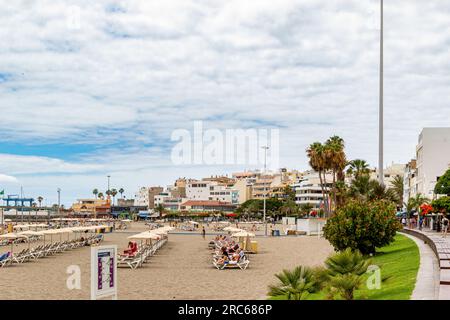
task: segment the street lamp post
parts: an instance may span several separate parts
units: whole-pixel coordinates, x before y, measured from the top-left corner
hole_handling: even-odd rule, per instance
[[[384,149],[384,109],[383,101],[384,95],[384,84],[383,80],[384,74],[384,16],[384,0],[380,0],[380,75],[380,79],[379,105],[379,165],[378,163],[379,171],[379,184],[384,185]]]
[[[58,216],[60,219],[60,227],[62,223],[62,217],[60,215],[60,199],[61,189],[59,188],[57,189],[58,197],[58,207],[57,212]]]
[[[263,207],[263,221],[265,225],[265,235],[267,238],[267,230],[266,211],[266,194],[267,190],[266,186],[266,182],[264,180],[264,188]],[[267,150],[270,148],[267,146],[263,146],[262,149],[264,149],[264,175],[266,172],[267,152]]]

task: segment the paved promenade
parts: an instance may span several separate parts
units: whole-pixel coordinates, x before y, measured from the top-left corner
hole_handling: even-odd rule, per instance
[[[439,289],[438,300],[450,300],[450,234],[444,239],[440,233],[427,230],[410,229],[406,228],[402,231],[422,240],[427,244],[434,254],[438,262],[438,268],[435,268],[429,259],[429,251],[421,245],[419,247],[421,255],[421,267],[418,274],[417,291],[413,292],[413,299],[429,299],[431,292],[426,282],[434,281],[437,277],[439,280]],[[425,257],[422,259],[422,254]]]

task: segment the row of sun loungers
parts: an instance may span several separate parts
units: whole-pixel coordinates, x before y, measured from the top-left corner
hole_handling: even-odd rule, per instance
[[[141,246],[139,250],[132,254],[123,254],[119,255],[117,267],[128,267],[132,269],[136,269],[144,264],[148,262],[149,258],[153,256],[159,249],[167,243],[168,239],[167,238],[163,238],[150,245],[145,245]]]
[[[4,267],[10,265],[14,263],[20,264],[29,261],[37,260],[37,259],[49,256],[69,250],[100,243],[103,239],[103,235],[95,235],[83,240],[77,240],[58,242],[48,244],[44,245],[40,245],[34,248],[28,249],[24,249],[18,253],[11,254],[10,251],[0,256],[0,267]]]

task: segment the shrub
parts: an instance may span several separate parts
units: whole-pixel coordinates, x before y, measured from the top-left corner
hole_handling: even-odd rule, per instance
[[[442,197],[433,201],[432,202],[432,206],[434,211],[438,211],[439,212],[444,211],[449,214],[450,210],[450,197],[446,196],[444,197]]]
[[[372,201],[368,202],[363,200],[351,200],[338,210],[334,216],[328,220],[323,230],[325,238],[334,246],[335,250],[341,251],[350,248],[354,250],[358,250],[364,254],[375,253],[376,248],[390,244],[394,240],[394,236],[401,226],[395,215],[395,204],[384,200]]]
[[[354,291],[360,288],[363,282],[364,275],[367,271],[368,267],[371,263],[371,260],[366,260],[362,254],[358,251],[352,251],[349,247],[346,250],[331,256],[325,261],[328,273],[328,290],[331,294],[330,298],[333,298],[336,293],[346,300],[353,300],[354,296]]]
[[[450,169],[446,171],[444,175],[439,178],[435,186],[434,193],[437,194],[441,194],[450,195]]]
[[[309,294],[318,292],[321,288],[320,281],[315,274],[315,270],[304,266],[300,266],[292,270],[284,270],[280,273],[275,275],[280,282],[276,285],[270,285],[268,294],[270,297],[279,298],[290,300],[305,300]]]

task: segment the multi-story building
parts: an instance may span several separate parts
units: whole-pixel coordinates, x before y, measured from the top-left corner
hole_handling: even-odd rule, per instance
[[[274,192],[279,190],[283,185],[282,180],[282,176],[279,174],[266,174],[261,176],[255,180],[257,181],[253,184],[252,191],[252,199],[260,199],[269,198],[275,196]]]
[[[144,206],[150,209],[154,209],[155,205],[154,201],[154,197],[165,190],[161,187],[141,187],[135,196],[135,206],[144,207]]]
[[[310,204],[314,209],[319,209],[324,205],[324,201],[320,179],[318,173],[311,171],[306,174],[296,183],[292,185],[296,195],[296,203],[299,205]],[[326,177],[325,191],[327,192],[332,186],[332,176],[327,174]]]
[[[417,187],[417,192],[429,198],[434,198],[434,188],[440,176],[442,176],[450,167],[450,128],[424,128],[420,134],[418,144],[416,148],[417,170],[417,179],[416,183]]]
[[[249,181],[245,178],[241,179],[238,179],[232,188],[238,193],[238,204],[242,204],[248,200],[250,200],[252,196],[252,189],[253,183]]]
[[[233,189],[226,185],[221,184],[216,181],[208,181],[202,180],[200,181],[190,181],[186,186],[186,198],[190,200],[219,201],[229,203],[239,203],[239,195],[238,191]]]
[[[392,186],[392,183],[396,176],[404,177],[405,168],[405,164],[398,164],[392,163],[392,164],[383,170],[384,178],[384,183],[388,188]],[[376,169],[371,171],[371,179],[378,180],[379,175],[378,173],[378,169]]]
[[[188,211],[207,212],[216,212],[220,211],[225,212],[231,212],[236,209],[236,205],[225,202],[216,201],[194,200],[188,200],[180,205],[180,209]]]
[[[136,206],[143,207],[148,207],[149,203],[149,198],[148,200],[149,195],[149,191],[147,187],[141,187],[137,193],[135,195],[135,201],[134,205]]]
[[[403,200],[404,203],[408,203],[408,200],[415,197],[417,193],[417,162],[414,158],[408,163],[406,164],[403,176],[404,185]]]

